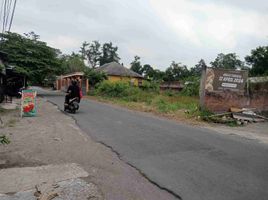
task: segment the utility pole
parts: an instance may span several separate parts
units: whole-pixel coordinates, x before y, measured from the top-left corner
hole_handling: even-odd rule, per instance
[[[200,84],[199,97],[200,95],[200,108],[203,109],[205,108],[205,90],[206,74],[207,67],[206,65],[202,65],[202,70]]]

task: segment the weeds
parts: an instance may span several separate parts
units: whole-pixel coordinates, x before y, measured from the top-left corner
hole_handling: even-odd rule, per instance
[[[9,144],[10,142],[10,140],[4,135],[2,136],[0,136],[0,144],[4,144],[2,145],[6,144]]]
[[[0,109],[0,113],[5,113],[6,111],[6,109],[2,108],[1,106]]]
[[[171,91],[167,91],[160,93],[159,88],[154,84],[150,85],[147,83],[141,88],[131,86],[127,83],[122,82],[118,82],[112,83],[108,81],[105,81],[98,85],[95,91],[95,95],[102,98],[107,99],[117,104],[120,104],[132,108],[140,109],[148,111],[153,111],[159,113],[174,113],[180,110],[187,110],[193,114],[198,107],[198,98],[195,97],[182,95],[177,92]],[[193,116],[192,114],[188,116]]]

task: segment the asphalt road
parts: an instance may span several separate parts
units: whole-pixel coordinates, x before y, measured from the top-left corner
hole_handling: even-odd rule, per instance
[[[143,173],[151,180],[160,186],[173,192],[185,200],[268,200],[268,146],[255,141],[232,135],[224,135],[205,129],[192,127],[168,120],[159,118],[146,114],[129,111],[125,109],[88,100],[82,100],[79,112],[73,116],[77,121],[78,125],[94,139],[109,146],[120,155],[122,159],[138,169]],[[50,95],[46,97],[51,101],[63,108],[63,96],[58,96]]]

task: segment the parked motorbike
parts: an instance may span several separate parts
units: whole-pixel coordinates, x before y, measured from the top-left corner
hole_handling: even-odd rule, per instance
[[[75,98],[70,99],[68,104],[65,104],[64,107],[64,111],[65,111],[75,114],[76,112],[79,108],[79,100],[76,96]]]

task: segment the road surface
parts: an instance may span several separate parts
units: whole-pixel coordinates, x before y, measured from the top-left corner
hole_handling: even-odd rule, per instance
[[[187,200],[268,200],[268,146],[255,141],[232,135],[224,135],[205,129],[193,127],[168,120],[155,117],[151,115],[131,111],[121,108],[89,100],[82,100],[79,112],[73,116],[77,121],[78,125],[95,140],[108,146],[118,153],[123,160],[136,168],[153,182],[159,186],[166,189],[182,199]],[[62,109],[64,100],[63,96],[50,95],[45,97],[57,105]]]

